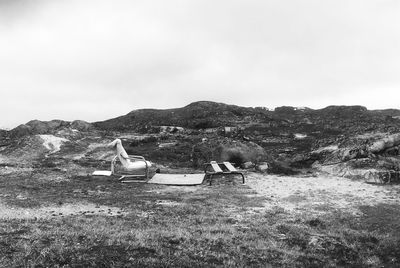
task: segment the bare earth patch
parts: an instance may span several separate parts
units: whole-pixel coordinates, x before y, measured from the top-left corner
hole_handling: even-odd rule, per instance
[[[256,191],[258,195],[265,196],[268,200],[265,204],[266,208],[281,207],[287,210],[296,211],[306,211],[317,214],[325,213],[327,208],[332,209],[339,209],[356,215],[361,214],[359,207],[368,205],[373,206],[381,203],[392,204],[400,204],[399,195],[400,189],[400,185],[391,185],[371,184],[360,181],[352,180],[341,177],[324,176],[312,177],[294,177],[271,175],[263,175],[252,173],[247,177],[247,185]]]
[[[58,206],[45,206],[38,208],[22,208],[10,207],[4,204],[0,203],[0,219],[31,219],[40,218],[59,217],[77,215],[94,215],[117,216],[121,216],[127,213],[121,209],[116,207],[106,206],[101,206],[91,203],[81,203],[65,204]]]
[[[68,141],[67,139],[54,136],[55,135],[38,135],[43,141],[43,146],[50,151],[49,154],[51,154],[59,151],[63,143]]]

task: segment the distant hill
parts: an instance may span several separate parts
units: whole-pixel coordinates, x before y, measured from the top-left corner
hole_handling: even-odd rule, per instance
[[[0,129],[0,137],[3,137],[7,135],[8,131],[3,129]]]
[[[144,109],[134,110],[125,115],[103,121],[91,123],[79,120],[71,122],[60,120],[43,121],[33,120],[19,126],[9,131],[0,130],[0,136],[19,137],[28,135],[54,133],[66,128],[82,131],[89,131],[94,129],[106,131],[126,131],[146,133],[151,131],[160,126],[175,126],[190,129],[204,129],[228,126],[243,128],[246,135],[280,135],[285,132],[290,133],[303,132],[308,135],[315,135],[324,136],[343,134],[353,134],[376,130],[388,132],[394,132],[400,130],[400,110],[393,109],[379,110],[369,110],[362,106],[331,106],[321,109],[299,108],[287,106],[278,107],[272,111],[259,107],[255,108],[232,105],[207,101],[198,101],[181,108],[167,109]]]
[[[252,108],[205,101],[201,101],[192,103],[182,108],[169,109],[145,109],[135,110],[123,116],[103,121],[92,123],[96,128],[104,130],[137,131],[145,132],[153,126],[160,126],[167,125],[176,126],[193,129],[199,129],[212,128],[226,126],[235,126],[250,127],[258,125],[264,126],[270,129],[279,128],[290,129],[293,131],[306,131],[311,129],[315,131],[319,130],[325,132],[331,130],[335,132],[346,133],[348,132],[353,133],[370,129],[379,129],[396,128],[400,127],[400,118],[395,118],[400,116],[400,110],[393,109],[372,111],[362,106],[331,106],[321,109],[299,108],[287,106],[279,107],[272,111],[261,108]]]
[[[261,118],[266,116],[264,112],[253,108],[247,108],[234,105],[230,105],[206,101],[198,101],[190,104],[182,108],[160,110],[154,109],[145,109],[135,110],[123,116],[104,121],[94,123],[94,126],[101,129],[108,130],[139,130],[149,126],[155,126],[170,125],[188,128],[197,129],[211,128],[238,123],[247,117],[257,117]]]
[[[92,124],[81,120],[76,120],[71,122],[60,120],[43,121],[37,120],[32,120],[24,124],[20,125],[13,129],[7,132],[8,136],[12,138],[21,137],[26,135],[45,134],[51,134],[55,132],[66,128],[75,129],[81,131],[87,131],[93,129]]]

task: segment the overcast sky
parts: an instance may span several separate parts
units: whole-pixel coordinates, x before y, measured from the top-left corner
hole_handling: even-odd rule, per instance
[[[400,0],[241,0],[189,0],[147,1],[121,0],[0,0],[0,126],[11,128],[33,119],[46,120],[52,119],[98,121],[122,115],[139,108],[168,108],[181,107],[194,101],[207,100],[246,106],[265,106],[270,108],[285,105],[321,108],[330,105],[364,105],[371,109],[382,108],[399,108],[400,70]]]

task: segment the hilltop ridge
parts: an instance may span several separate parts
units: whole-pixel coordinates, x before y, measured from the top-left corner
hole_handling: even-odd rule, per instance
[[[351,132],[362,131],[368,128],[375,128],[384,127],[388,121],[398,127],[400,122],[396,116],[400,116],[400,110],[391,109],[383,110],[369,110],[362,106],[329,106],[325,108],[315,110],[307,107],[299,109],[295,107],[285,106],[275,108],[273,111],[262,108],[244,107],[207,101],[198,101],[181,108],[167,109],[141,109],[132,111],[125,115],[119,117],[92,123],[96,128],[104,130],[121,130],[144,131],[151,126],[170,125],[195,129],[201,129],[228,126],[242,126],[258,124],[269,124],[285,127],[289,124],[295,129],[302,128],[303,124],[313,125],[317,128],[329,128],[345,132],[349,131]]]
[[[400,109],[369,110],[362,106],[330,106],[320,109],[313,109],[306,107],[301,108],[288,106],[276,107],[273,111],[260,107],[245,107],[208,101],[197,101],[180,108],[162,109],[154,109],[150,108],[134,110],[118,117],[91,123],[80,120],[70,122],[62,120],[54,120],[48,121],[32,120],[11,130],[0,130],[3,134],[7,132],[13,136],[19,136],[35,134],[43,134],[69,127],[80,130],[88,130],[94,128],[109,131],[145,131],[152,126],[159,126],[168,125],[194,129],[202,129],[229,126],[242,126],[266,123],[285,126],[292,124],[295,129],[303,124],[314,125],[324,128],[329,127],[346,131],[359,127],[366,127],[366,124],[372,124],[371,128],[377,128],[388,123],[398,126],[400,121]]]

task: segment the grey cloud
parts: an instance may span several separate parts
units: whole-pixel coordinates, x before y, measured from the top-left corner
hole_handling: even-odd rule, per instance
[[[371,107],[398,107],[397,102],[381,95],[395,93],[400,84],[400,53],[398,49],[400,40],[399,4],[395,1],[360,0],[348,1],[286,0],[250,1],[127,1],[86,0],[56,1],[0,0],[0,91],[9,101],[0,108],[2,113],[11,108],[21,96],[26,96],[25,104],[31,112],[19,111],[7,124],[17,124],[36,117],[40,119],[60,116],[88,120],[99,120],[128,112],[132,109],[146,107],[165,108],[179,106],[198,100],[212,100],[250,106],[269,106],[290,105],[320,107],[331,104],[359,104]],[[50,102],[53,108],[43,109],[42,104]],[[101,111],[92,112],[101,106]]]

